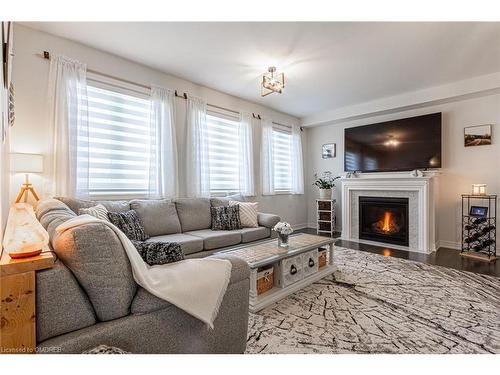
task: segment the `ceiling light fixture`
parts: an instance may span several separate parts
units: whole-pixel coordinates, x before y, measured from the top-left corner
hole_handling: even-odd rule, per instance
[[[392,137],[394,136],[389,136],[389,140],[388,140],[383,144],[386,146],[390,146],[394,147],[398,146],[400,142]]]
[[[261,96],[263,97],[268,95],[272,93],[282,93],[285,85],[284,77],[284,73],[276,73],[276,67],[269,67],[267,73],[262,74]]]

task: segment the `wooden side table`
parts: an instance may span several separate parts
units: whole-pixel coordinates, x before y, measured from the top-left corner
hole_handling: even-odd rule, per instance
[[[36,296],[35,271],[53,267],[54,262],[54,256],[50,253],[43,253],[35,257],[13,259],[9,257],[6,251],[3,251],[0,261],[0,354],[35,353],[36,343],[36,317],[35,308]]]

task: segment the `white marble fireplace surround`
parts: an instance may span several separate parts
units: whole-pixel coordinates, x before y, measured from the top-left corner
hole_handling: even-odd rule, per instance
[[[427,172],[421,177],[411,177],[409,171],[405,173],[381,173],[359,174],[355,177],[342,179],[342,239],[377,245],[385,245],[392,248],[425,253],[430,253],[436,250],[435,204],[436,200],[435,196],[437,175],[435,172]],[[400,198],[408,198],[409,204],[409,247],[359,239],[359,196],[395,197]]]

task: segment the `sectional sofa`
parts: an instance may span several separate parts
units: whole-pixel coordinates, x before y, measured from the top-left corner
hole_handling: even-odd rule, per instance
[[[74,228],[59,235],[54,231],[58,225],[77,215],[79,208],[93,207],[97,202],[64,198],[41,200],[36,209],[37,217],[49,233],[51,245],[59,259],[54,268],[37,272],[37,345],[43,350],[70,353],[80,353],[101,344],[116,346],[133,353],[243,353],[246,347],[248,316],[249,269],[245,262],[230,255],[211,255],[221,249],[270,237],[272,228],[280,218],[275,215],[258,213],[259,227],[230,231],[211,231],[210,207],[227,204],[229,199],[217,198],[211,199],[143,200],[121,201],[100,201],[109,211],[120,212],[135,209],[152,241],[179,242],[187,258],[193,257],[216,256],[230,260],[232,264],[232,276],[212,331],[204,324],[171,304],[152,295],[135,283],[126,253],[115,233],[105,225],[93,223]]]

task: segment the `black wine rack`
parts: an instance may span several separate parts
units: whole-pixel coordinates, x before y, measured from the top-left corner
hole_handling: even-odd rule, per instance
[[[496,255],[497,205],[497,195],[472,195],[462,194],[462,239],[461,252],[473,252],[486,254],[489,258]],[[470,215],[471,205],[475,205],[488,208],[487,215],[483,217]]]

